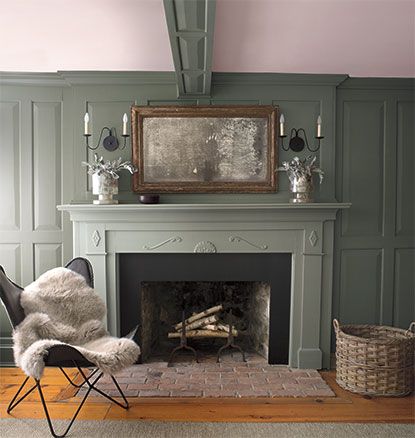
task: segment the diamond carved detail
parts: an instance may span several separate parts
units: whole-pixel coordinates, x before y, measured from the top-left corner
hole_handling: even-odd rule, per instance
[[[101,237],[97,229],[93,233],[91,238],[93,243],[96,246],[94,247],[98,247],[99,244],[101,240]]]
[[[316,231],[314,230],[310,233],[309,237],[309,241],[312,246],[315,247],[317,243],[319,238]]]

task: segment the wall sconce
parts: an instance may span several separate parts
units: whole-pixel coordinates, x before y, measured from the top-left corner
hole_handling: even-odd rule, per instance
[[[285,133],[285,119],[283,114],[281,114],[280,119],[280,131],[279,136],[281,139],[281,145],[283,150],[287,151],[290,149],[295,152],[301,152],[306,147],[311,152],[317,152],[320,148],[320,142],[325,137],[321,135],[321,130],[322,120],[320,115],[318,116],[317,121],[317,135],[314,137],[318,140],[318,144],[315,148],[311,148],[308,142],[307,136],[305,130],[302,128],[297,129],[293,127],[291,130],[289,143],[287,148],[284,145],[284,138],[288,136]],[[303,138],[300,135],[302,132]]]
[[[84,121],[84,134],[86,147],[91,150],[96,150],[100,146],[102,137],[105,130],[109,134],[103,139],[102,144],[104,148],[108,151],[114,151],[119,148],[121,150],[125,149],[128,137],[130,136],[127,132],[127,128],[128,118],[126,113],[124,113],[122,121],[123,121],[123,125],[122,136],[124,139],[122,148],[119,144],[115,128],[109,128],[105,126],[101,130],[98,142],[96,146],[89,146],[89,138],[91,134],[89,130],[89,114],[85,112]]]

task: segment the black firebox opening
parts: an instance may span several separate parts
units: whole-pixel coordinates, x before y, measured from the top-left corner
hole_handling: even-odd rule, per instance
[[[133,253],[118,255],[120,319],[121,334],[125,335],[134,326],[141,323],[141,287],[143,282],[160,281],[260,281],[270,283],[270,315],[268,363],[273,364],[288,364],[289,346],[291,279],[291,254],[287,253],[259,254],[253,253],[233,254],[195,254],[187,253],[149,254]]]

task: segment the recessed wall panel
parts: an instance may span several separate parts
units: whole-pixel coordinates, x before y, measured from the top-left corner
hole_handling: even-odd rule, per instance
[[[20,285],[21,281],[21,245],[18,243],[0,243],[0,265],[4,268],[6,272],[8,277],[13,281]]]
[[[32,107],[33,111],[33,170],[34,230],[57,230],[61,229],[61,213],[57,211],[56,206],[61,203],[61,102],[34,102]]]
[[[405,102],[398,102],[397,109],[397,181],[396,204],[396,234],[400,236],[413,236],[415,229],[415,174],[414,170],[415,162],[415,102],[407,101]]]
[[[383,236],[383,228],[384,206],[383,200],[384,194],[384,128],[385,106],[383,101],[345,101],[343,109],[343,135],[342,142],[343,146],[342,155],[343,172],[342,177],[343,202],[352,202],[352,207],[342,213],[342,236]]]
[[[1,201],[0,210],[0,230],[9,231],[19,230],[20,226],[20,139],[19,135],[20,131],[20,106],[19,102],[0,102],[0,197]]]
[[[340,290],[339,313],[340,322],[346,324],[350,323],[363,324],[375,324],[379,323],[380,315],[381,290],[382,260],[382,249],[352,249],[341,251],[341,271]]]
[[[36,243],[38,244],[34,244],[34,256],[35,276],[37,279],[40,275],[48,270],[62,265],[62,244],[59,243],[53,244]]]
[[[408,328],[410,323],[415,320],[415,278],[414,274],[415,260],[415,249],[411,248],[406,248],[404,249],[396,249],[395,254],[395,267],[394,302],[394,316],[393,321],[396,326],[403,328]]]

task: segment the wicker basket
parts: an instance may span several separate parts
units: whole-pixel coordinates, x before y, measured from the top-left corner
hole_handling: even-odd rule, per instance
[[[336,334],[336,381],[343,388],[355,393],[375,396],[403,396],[412,392],[414,388],[414,357],[415,335],[412,330],[415,326],[413,321],[408,330],[404,330],[385,326],[363,325],[345,325],[340,327],[339,322],[335,319],[333,323]]]

